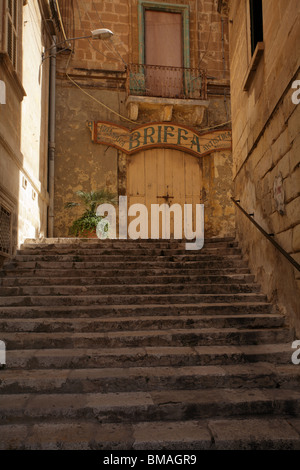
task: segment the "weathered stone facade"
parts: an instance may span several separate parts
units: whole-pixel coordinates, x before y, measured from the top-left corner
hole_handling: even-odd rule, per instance
[[[293,0],[282,2],[262,1],[263,21],[263,37],[262,54],[254,68],[251,59],[249,37],[249,11],[246,2],[231,0],[229,4],[231,89],[233,126],[233,160],[235,195],[247,213],[254,213],[254,218],[267,232],[274,235],[277,242],[298,262],[300,261],[299,225],[300,221],[299,127],[300,117],[300,107],[291,101],[295,89],[291,89],[294,81],[299,80],[299,1]],[[247,219],[244,214],[237,210],[237,234],[245,255],[269,299],[277,301],[293,326],[300,330],[300,312],[299,308],[300,274]]]
[[[119,194],[126,194],[127,163],[130,157],[113,148],[92,143],[90,133],[86,126],[86,121],[106,121],[132,129],[146,123],[165,121],[184,124],[203,134],[213,127],[215,131],[230,128],[230,108],[228,52],[228,25],[226,15],[218,13],[216,3],[197,0],[166,2],[145,2],[120,0],[74,2],[74,37],[87,36],[91,30],[106,26],[115,34],[109,41],[96,41],[88,38],[74,41],[70,44],[72,51],[61,51],[57,55],[56,146],[55,169],[55,225],[54,236],[68,236],[69,225],[80,212],[65,210],[65,203],[74,199],[74,191],[81,189],[87,191],[99,189],[104,187]],[[189,107],[186,99],[165,106],[161,98],[157,104],[151,99],[139,96],[140,102],[136,113],[129,99],[131,95],[128,89],[128,71],[130,64],[139,62],[141,20],[139,14],[142,3],[159,8],[170,4],[180,7],[189,7],[189,26],[188,30],[190,67],[206,70],[207,78],[207,98],[203,110],[196,109],[197,99]],[[206,236],[234,235],[234,209],[231,201],[232,187],[231,151],[213,153],[203,158],[203,190],[206,215]]]
[[[8,39],[6,2],[1,2],[0,11],[0,78],[5,84],[6,94],[5,103],[0,105],[0,204],[10,215],[10,243],[8,239],[7,228],[3,228],[2,243],[7,240],[9,244],[8,252],[4,253],[0,250],[0,258],[12,254],[25,238],[38,237],[42,234],[47,236],[47,208],[48,204],[47,181],[47,164],[48,102],[49,60],[41,64],[42,47],[47,46],[49,39],[43,23],[42,12],[38,2],[23,2],[11,2],[12,8],[16,8],[17,16],[16,22],[15,53],[9,50]]]

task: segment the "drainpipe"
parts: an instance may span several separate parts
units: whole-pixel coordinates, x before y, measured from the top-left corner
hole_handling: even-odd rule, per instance
[[[53,239],[54,227],[54,174],[55,152],[55,111],[56,79],[56,38],[57,37],[53,36],[53,44],[50,50],[50,72],[49,95],[49,132],[48,153],[49,175],[49,202],[48,225],[48,237]]]

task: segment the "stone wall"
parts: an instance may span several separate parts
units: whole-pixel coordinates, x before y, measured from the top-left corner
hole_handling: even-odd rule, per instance
[[[64,208],[66,202],[73,201],[76,189],[87,191],[106,188],[124,195],[126,190],[126,159],[115,149],[92,143],[90,133],[86,126],[86,121],[109,121],[131,129],[144,123],[160,120],[157,116],[157,111],[144,109],[139,111],[137,122],[131,121],[126,104],[126,68],[129,63],[137,63],[139,58],[138,21],[138,1],[117,0],[111,1],[88,0],[74,3],[74,37],[87,36],[90,31],[102,27],[110,28],[114,33],[114,37],[106,41],[87,39],[76,40],[71,46],[72,51],[62,51],[57,54],[57,94],[55,180],[55,209],[54,236],[67,236],[71,221],[79,215],[79,209],[68,210]],[[206,70],[208,77],[208,105],[201,124],[193,126],[194,117],[185,112],[181,115],[175,112],[172,119],[194,127],[197,132],[205,132],[207,128],[221,125],[230,121],[228,26],[227,17],[218,13],[215,1],[193,0],[176,0],[168,2],[163,0],[156,5],[170,3],[180,5],[189,5],[190,28],[189,30],[191,67],[198,67]],[[207,206],[207,226],[211,235],[231,235],[235,233],[233,205],[230,200],[232,193],[232,161],[230,152],[217,152],[209,157],[204,157],[205,181],[208,198],[204,201]]]
[[[47,188],[48,158],[48,112],[49,90],[49,60],[45,60],[41,65],[41,51],[49,46],[49,41],[44,30],[41,13],[37,2],[28,2],[23,9],[23,44],[27,46],[23,48],[23,85],[27,95],[23,98],[21,120],[22,124],[21,139],[21,151],[23,155],[23,167],[26,173],[19,178],[29,180],[25,189],[21,184],[20,191],[19,222],[19,244],[26,238],[47,236],[47,209],[49,201]]]
[[[12,254],[25,238],[37,237],[41,234],[46,235],[47,229],[47,154],[48,90],[49,60],[41,66],[41,58],[42,46],[46,44],[46,39],[42,33],[43,29],[41,15],[37,2],[29,2],[23,7],[18,9],[19,15],[19,29],[17,53],[17,65],[15,70],[8,56],[4,51],[0,55],[0,80],[4,80],[6,87],[6,104],[1,104],[0,126],[0,204],[12,213],[11,223],[12,235],[11,250]]]
[[[299,78],[299,54],[296,46],[299,41],[299,4],[296,0],[274,2],[263,0],[264,42],[264,50],[247,92],[242,89],[250,62],[248,37],[246,33],[248,29],[246,2],[233,0],[229,3],[231,88],[233,127],[233,159],[235,195],[247,213],[254,213],[254,219],[269,233],[274,234],[274,238],[296,261],[300,262],[300,212],[299,135],[300,107],[292,103],[292,83]],[[270,300],[276,301],[290,324],[300,331],[300,308],[299,304],[300,284],[300,274],[247,219],[244,215],[237,209],[237,234],[244,252],[257,279]]]
[[[108,42],[98,41],[89,39],[76,41],[72,47],[74,51],[71,68],[77,68],[113,70],[124,70],[124,66],[129,63],[138,63],[139,56],[138,27],[138,0],[132,0],[87,0],[83,2],[74,1],[74,15],[75,37],[88,35],[90,31],[99,28],[108,28],[114,32],[113,38]],[[157,5],[164,4],[188,5],[190,13],[190,45],[191,67],[205,67],[211,76],[221,79],[229,79],[229,72],[228,61],[229,57],[228,44],[228,24],[226,16],[218,14],[215,0],[169,0],[156,1]],[[222,41],[222,34],[224,38],[224,45]]]
[[[57,89],[56,120],[57,118],[56,141],[55,170],[55,229],[54,236],[68,236],[71,222],[82,213],[82,208],[65,209],[66,202],[77,201],[75,194],[76,190],[93,191],[105,188],[113,192],[118,192],[117,173],[118,151],[113,148],[95,144],[91,141],[91,134],[86,125],[87,120],[115,120],[109,111],[102,107],[95,101],[91,99],[87,100],[85,95],[78,89],[71,86],[64,82],[58,82]],[[125,114],[125,91],[121,92],[89,90],[93,97],[113,108],[118,109]]]

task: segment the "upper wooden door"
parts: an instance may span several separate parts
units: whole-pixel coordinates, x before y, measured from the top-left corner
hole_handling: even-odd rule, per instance
[[[163,68],[155,67],[146,67],[146,82],[147,94],[152,94],[155,96],[175,97],[181,95],[183,83],[183,51],[183,39],[182,14],[178,13],[150,10],[145,10],[145,64],[149,66],[160,66]]]

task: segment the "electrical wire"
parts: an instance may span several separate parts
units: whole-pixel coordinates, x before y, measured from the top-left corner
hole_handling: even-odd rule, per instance
[[[46,29],[49,36],[51,39],[52,35],[46,18],[42,7],[41,0],[38,0],[39,7],[41,14],[45,29]]]
[[[62,30],[63,35],[65,40],[67,40],[66,34],[65,32],[63,23],[61,15],[60,8],[58,2],[58,0],[55,0],[56,5],[59,18],[60,25]]]
[[[98,9],[97,10],[95,3],[94,5],[94,0],[92,0],[92,4],[94,8],[97,13],[97,17],[98,15],[99,20],[103,27],[105,27],[105,26],[100,16]],[[127,68],[128,65],[123,59],[122,57],[116,48],[113,42],[112,41],[112,45],[118,55],[123,63]]]
[[[93,100],[108,110],[122,119],[127,121],[136,125],[136,122],[129,119],[114,110],[84,90],[76,81],[71,78],[67,71],[69,64],[71,58],[72,52],[71,52],[68,59],[65,72],[67,77],[71,82],[72,83],[86,95]]]
[[[92,43],[88,38],[88,41],[92,49],[96,50],[95,51],[106,59],[108,60],[108,57],[102,52],[93,45]],[[78,15],[80,23],[82,30],[84,30],[82,23],[81,17],[80,10],[78,3],[78,0],[76,0]],[[114,57],[113,57],[109,60],[119,61],[119,59]]]
[[[72,52],[70,54],[67,63],[65,72],[68,79],[79,89],[86,95],[93,100],[102,106],[122,119],[127,121],[136,125],[136,122],[129,119],[122,115],[103,103],[92,95],[86,91],[74,80],[70,76],[67,71],[70,61]],[[201,131],[210,130],[216,129],[225,125],[231,123],[231,120],[225,122],[218,125],[201,129]],[[210,26],[209,35],[207,43],[205,52],[200,60],[199,65],[202,61],[207,53],[210,40],[211,32],[211,20],[210,22]],[[105,26],[94,3],[94,1],[92,0],[92,3],[99,19],[99,20],[104,28]],[[82,24],[79,3],[78,5],[78,0],[76,0],[77,7],[78,11],[79,19],[82,29],[83,29]],[[105,54],[104,54],[92,45],[90,40],[88,38],[88,41],[92,48],[105,57]],[[88,15],[92,23],[93,23],[91,16],[86,8],[84,0],[83,3],[86,14]],[[116,49],[115,49],[117,53],[122,61],[126,66],[128,65],[123,59]],[[106,47],[112,52],[114,52],[110,49],[105,42]],[[211,13],[211,18],[212,20],[212,12]],[[113,60],[118,60],[117,58]]]
[[[104,44],[109,51],[113,54],[116,52],[119,57],[119,59],[113,59],[116,60],[121,60],[126,67],[128,66],[119,53],[116,49],[113,43],[112,42],[113,47],[115,50],[115,52],[110,48],[107,42],[107,41],[104,40]],[[82,2],[86,15],[90,18],[91,24],[95,24],[94,23],[92,19],[86,6],[86,4],[85,0],[82,0]],[[78,0],[76,0],[79,16],[81,27],[82,25],[80,11],[79,5],[78,4]],[[101,23],[104,28],[105,26],[99,15],[99,14],[93,2],[94,7],[96,10],[99,20]],[[93,47],[95,50],[101,54],[100,50],[99,52],[95,47]],[[102,55],[103,55],[106,57],[103,53]]]
[[[28,4],[28,10],[27,10],[29,14],[28,16],[28,20],[24,22],[24,26],[29,21],[30,21],[32,29],[32,33],[37,47],[41,55],[41,36],[40,32],[38,28],[36,19],[34,16],[32,9],[32,5],[30,4]],[[25,18],[25,14],[23,17],[23,21]]]
[[[209,24],[210,24],[209,34],[206,46],[206,48],[202,56],[199,61],[198,67],[200,67],[200,65],[204,58],[207,54],[209,46],[210,39],[211,35],[212,27],[212,21],[213,9],[211,12],[211,16]]]
[[[96,102],[102,106],[122,119],[126,120],[127,121],[136,125],[137,124],[136,122],[129,119],[122,115],[103,103],[92,95],[85,91],[76,81],[71,78],[67,71],[70,61],[72,53],[73,52],[71,52],[68,59],[65,72],[67,77],[71,82],[72,83],[86,95]],[[200,129],[201,132],[206,130],[210,130],[222,127],[227,124],[231,123],[231,119],[230,121],[225,122],[218,125],[206,128]]]
[[[109,60],[108,57],[93,45],[91,40],[89,38],[88,41],[92,49],[93,49],[98,53],[108,60],[118,61],[119,63],[119,59],[114,57],[111,57]]]
[[[205,128],[201,128],[200,130],[201,132],[207,130],[212,130],[220,127],[224,127],[223,126],[232,122],[230,119],[229,121],[227,121],[218,125],[210,127]]]
[[[58,54],[66,51],[70,51],[70,48],[68,47],[64,47],[66,48],[60,49],[54,54],[51,54],[51,53],[47,56],[45,57],[42,53],[42,62],[43,62],[48,59],[52,57],[57,57]],[[54,43],[53,46],[49,48],[51,49],[51,48],[56,45]]]

